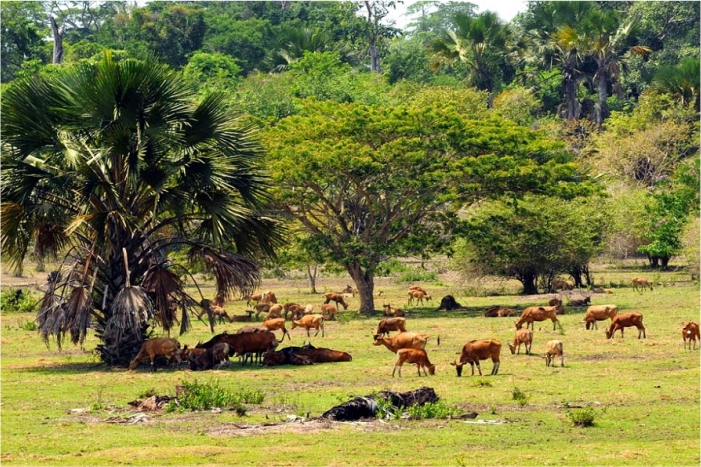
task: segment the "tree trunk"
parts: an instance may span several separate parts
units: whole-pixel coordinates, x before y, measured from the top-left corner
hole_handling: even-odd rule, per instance
[[[538,293],[537,285],[536,284],[537,278],[537,274],[533,273],[526,273],[517,278],[522,284],[524,289],[523,294],[526,295],[534,295]]]
[[[54,43],[52,64],[59,64],[62,62],[64,51],[62,41],[64,29],[63,27],[59,28],[53,16],[50,18],[53,34],[53,41]]]
[[[380,73],[380,60],[379,53],[375,45],[371,44],[369,48],[370,62],[370,68],[372,72]]]
[[[670,258],[669,256],[662,256],[660,259],[661,262],[661,266],[663,270],[667,270],[668,269],[668,265]]]
[[[360,302],[359,314],[370,315],[375,313],[373,293],[374,287],[374,269],[367,268],[364,272],[359,263],[353,263],[346,266],[347,270],[352,278],[358,290]]]
[[[573,71],[569,70],[564,70],[563,75],[563,83],[565,103],[565,118],[568,120],[578,119],[581,112],[581,106],[577,101],[576,96],[577,86]]]
[[[317,294],[317,291],[315,286],[318,267],[315,263],[312,269],[312,266],[308,264],[307,267],[307,271],[310,282],[311,289],[311,293],[313,294]]]
[[[608,117],[607,96],[608,98],[606,73],[600,68],[597,72],[596,82],[598,93],[598,104],[595,108],[595,121],[600,128],[603,124],[603,121]]]

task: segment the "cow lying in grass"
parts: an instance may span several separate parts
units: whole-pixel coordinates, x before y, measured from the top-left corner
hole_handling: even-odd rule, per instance
[[[230,349],[228,343],[222,342],[208,348],[198,357],[189,359],[190,365],[190,369],[194,371],[201,370],[208,370],[216,367],[220,367],[228,362]]]
[[[288,347],[277,351],[269,350],[264,356],[263,365],[268,366],[282,365],[286,364],[301,365],[309,365],[318,363],[341,362],[352,361],[352,356],[345,352],[324,348],[317,348],[309,344],[299,347]]]

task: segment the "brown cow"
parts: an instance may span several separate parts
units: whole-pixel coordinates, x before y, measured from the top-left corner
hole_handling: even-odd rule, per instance
[[[406,332],[405,323],[406,325],[406,319],[402,317],[395,317],[393,318],[385,318],[380,321],[378,325],[376,330],[375,335],[385,335],[389,336],[390,331],[395,331]]]
[[[451,362],[451,365],[456,367],[457,376],[461,377],[463,366],[468,362],[471,366],[472,371],[471,375],[474,375],[474,365],[476,365],[480,376],[482,376],[481,369],[479,363],[480,360],[485,360],[489,358],[493,361],[493,367],[491,375],[497,375],[500,364],[500,355],[501,343],[495,339],[487,339],[483,340],[474,340],[467,343],[462,350],[459,362]]]
[[[683,328],[682,332],[684,343],[684,348],[686,348],[687,340],[689,341],[689,349],[692,350],[692,341],[693,343],[693,349],[696,349],[696,345],[697,340],[701,340],[699,325],[698,323],[691,321],[683,323]]]
[[[516,329],[520,329],[525,321],[527,328],[530,326],[533,330],[535,321],[544,321],[549,318],[553,323],[553,329],[554,331],[557,325],[561,325],[556,315],[558,311],[562,309],[562,305],[554,307],[534,306],[525,308],[520,317],[515,323]]]
[[[431,364],[424,349],[420,349],[404,348],[397,351],[398,360],[395,364],[392,374],[393,378],[398,367],[399,371],[399,377],[401,377],[401,370],[404,363],[416,364],[417,366],[419,376],[421,376],[421,369],[423,368],[425,377],[426,376],[435,374],[435,365]]]
[[[337,309],[339,304],[343,306],[344,310],[346,310],[348,306],[344,300],[343,296],[340,294],[333,292],[328,292],[324,294],[323,293],[323,298],[324,296],[325,300],[324,304],[329,304],[331,300],[332,301],[336,302],[336,307]]]
[[[152,371],[156,371],[155,361],[158,356],[167,357],[170,364],[174,359],[178,364],[181,362],[180,353],[180,345],[177,340],[170,338],[153,338],[145,341],[138,353],[130,363],[129,368],[130,370],[134,370],[142,360],[149,357]]]
[[[607,339],[612,339],[616,331],[620,329],[622,338],[624,334],[624,328],[634,326],[639,330],[638,339],[641,337],[646,338],[646,331],[643,325],[643,317],[642,313],[633,312],[620,314],[613,317],[611,325],[608,331],[606,331],[606,335]]]

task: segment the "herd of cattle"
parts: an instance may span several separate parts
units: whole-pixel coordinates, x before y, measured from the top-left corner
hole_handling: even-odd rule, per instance
[[[351,355],[345,352],[317,347],[308,344],[275,350],[286,336],[291,339],[285,325],[286,319],[292,318],[291,329],[305,328],[309,337],[311,328],[324,335],[324,321],[336,318],[338,305],[348,308],[343,295],[358,293],[349,286],[340,293],[331,292],[324,294],[325,302],[321,307],[322,314],[313,313],[313,306],[290,303],[279,305],[273,292],[248,296],[246,305],[255,307],[249,314],[266,312],[262,326],[245,326],[233,334],[224,332],[203,343],[199,343],[193,348],[181,347],[177,340],[170,338],[156,338],[147,340],[129,366],[131,371],[148,358],[153,372],[157,358],[165,357],[169,364],[187,361],[191,370],[206,370],[223,366],[233,356],[238,356],[243,364],[256,360],[266,366],[289,364],[304,365],[333,362],[352,361]],[[416,364],[419,375],[435,374],[435,366],[430,362],[425,348],[429,337],[424,334],[407,331],[404,310],[384,304],[385,317],[380,321],[373,336],[375,346],[384,346],[398,356],[391,376],[398,370],[400,378],[403,363]],[[619,329],[622,337],[625,327],[637,327],[639,339],[646,336],[642,313],[633,312],[619,314],[617,305],[589,305],[590,300],[588,296],[580,300],[570,300],[565,306],[572,307],[588,306],[584,318],[586,330],[598,328],[597,321],[612,320],[605,336],[610,340]],[[519,354],[523,344],[527,355],[531,354],[534,322],[552,321],[554,331],[560,324],[557,316],[565,312],[562,300],[554,298],[547,305],[526,307],[515,322],[516,332],[512,343],[508,344],[512,354]],[[470,364],[473,376],[475,365],[481,377],[480,361],[489,359],[493,361],[492,375],[497,375],[500,364],[501,341],[494,339],[470,340],[463,347],[458,360],[451,363],[456,369],[457,375],[461,376],[464,365]],[[548,367],[558,358],[564,367],[564,346],[562,340],[551,340],[546,343],[544,358]],[[682,332],[684,346],[695,349],[700,336],[698,323],[685,321]],[[408,289],[409,305],[432,299],[421,286],[413,286]],[[220,320],[234,321],[221,306],[204,300],[203,308]],[[513,309],[495,306],[485,310],[484,317],[498,317],[517,316]],[[644,278],[634,278],[633,284],[637,291],[652,286]],[[283,331],[281,341],[276,340],[275,330]],[[457,303],[450,295],[441,302]],[[391,331],[397,331],[396,335],[390,336]]]

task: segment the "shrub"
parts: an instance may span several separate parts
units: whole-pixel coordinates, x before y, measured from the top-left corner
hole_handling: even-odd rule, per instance
[[[514,400],[516,400],[519,405],[522,406],[526,405],[527,401],[528,401],[529,397],[518,388],[514,388],[512,392],[512,396]]]
[[[34,299],[28,291],[21,289],[5,289],[0,295],[0,308],[2,312],[11,313],[28,313],[33,311],[39,301]]]
[[[418,269],[410,268],[410,269],[402,273],[396,280],[397,283],[420,282],[432,282],[437,280],[439,278],[435,272],[427,271],[422,269]]]
[[[182,386],[185,388],[183,394],[178,403],[169,403],[165,411],[172,412],[179,406],[181,410],[187,409],[192,410],[208,410],[215,407],[224,408],[230,408],[236,411],[240,415],[245,414],[245,409],[242,405],[246,403],[255,404],[260,404],[264,399],[264,393],[256,390],[248,389],[242,389],[237,392],[228,391],[220,387],[218,381],[207,383],[199,383],[196,379],[192,382],[182,382]]]
[[[586,407],[570,411],[567,415],[569,419],[573,422],[574,426],[587,427],[594,425],[594,420],[596,415],[596,411],[590,407]]]
[[[407,412],[410,418],[418,420],[419,419],[436,418],[440,419],[458,416],[462,413],[461,408],[449,406],[440,401],[435,403],[428,403],[421,405],[412,405],[407,408]]]

